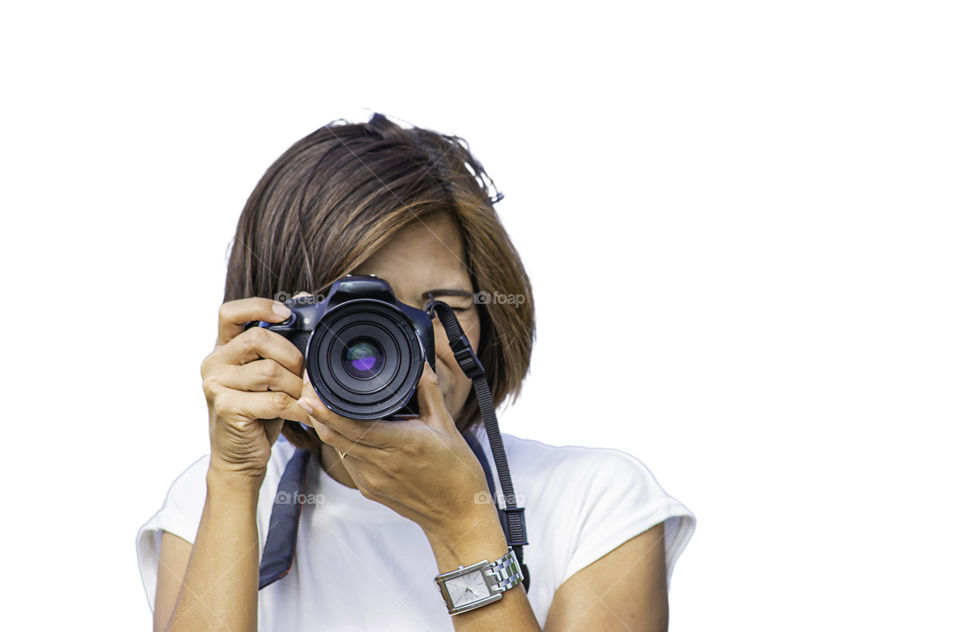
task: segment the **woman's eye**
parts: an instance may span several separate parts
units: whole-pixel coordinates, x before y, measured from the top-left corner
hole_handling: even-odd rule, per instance
[[[450,306],[451,309],[456,312],[462,312],[469,311],[470,307],[462,307]]]

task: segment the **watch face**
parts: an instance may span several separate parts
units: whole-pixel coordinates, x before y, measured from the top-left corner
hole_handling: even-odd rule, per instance
[[[445,582],[448,593],[454,606],[459,606],[471,603],[480,599],[490,596],[490,591],[480,571],[478,570],[462,576],[450,579]]]

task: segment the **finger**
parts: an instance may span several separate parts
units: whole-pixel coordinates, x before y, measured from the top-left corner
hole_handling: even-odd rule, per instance
[[[343,459],[348,453],[360,460],[366,461],[369,457],[369,450],[375,449],[352,440],[318,419],[315,415],[315,410],[302,398],[298,402],[307,415],[309,425],[313,427],[321,441],[335,448]]]
[[[296,375],[302,374],[303,366],[303,355],[294,344],[278,333],[259,327],[252,327],[231,340],[216,352],[219,358],[226,364],[240,365],[263,358],[271,358]]]
[[[290,310],[284,304],[266,298],[258,297],[251,297],[226,302],[221,305],[218,317],[218,331],[217,346],[225,344],[243,332],[246,324],[252,321],[262,320],[273,323],[283,322],[290,314]]]
[[[428,362],[425,362],[423,371],[417,387],[417,396],[421,419],[431,425],[443,424],[447,425],[446,420],[449,415],[446,409],[442,393],[437,376],[430,366]]]
[[[305,411],[296,403],[296,399],[283,392],[249,392],[230,389],[211,381],[206,381],[204,387],[209,393],[217,395],[214,399],[216,403],[215,412],[218,417],[238,417],[253,420],[272,420],[278,418],[307,423],[309,418]]]
[[[289,370],[278,362],[270,358],[263,358],[240,365],[229,364],[221,367],[216,377],[217,381],[225,387],[237,390],[258,392],[269,391],[283,392],[298,400],[302,393],[302,378]]]
[[[311,385],[307,381],[300,401],[312,410],[311,416],[321,423],[331,428],[352,442],[378,448],[382,448],[394,444],[397,440],[397,432],[393,422],[385,422],[381,420],[356,420],[344,417],[330,410],[320,399]]]
[[[271,421],[264,421],[264,427],[269,444],[273,446],[282,431],[283,425],[286,422],[281,418],[270,420]]]

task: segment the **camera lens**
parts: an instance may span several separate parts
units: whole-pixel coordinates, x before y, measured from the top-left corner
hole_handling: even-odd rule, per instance
[[[384,368],[384,351],[375,341],[367,339],[357,339],[344,347],[343,364],[344,370],[353,377],[363,380],[375,377]]]
[[[324,314],[311,335],[305,355],[307,371],[311,382],[322,400],[333,412],[353,419],[364,420],[384,418],[405,406],[413,399],[425,358],[417,333],[408,317],[398,308],[382,301],[359,298],[346,301]]]

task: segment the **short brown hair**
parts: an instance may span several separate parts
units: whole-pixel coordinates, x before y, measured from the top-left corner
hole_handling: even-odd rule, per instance
[[[478,354],[484,366],[495,406],[511,395],[514,402],[528,371],[535,333],[532,288],[519,256],[493,208],[503,197],[463,139],[416,127],[403,128],[377,113],[366,123],[331,122],[295,143],[269,167],[244,205],[229,256],[223,301],[256,296],[274,298],[283,292],[307,291],[322,295],[332,283],[363,262],[405,225],[444,212],[454,219],[462,235],[466,265],[475,291],[523,297],[522,301],[478,303],[481,330]],[[296,446],[318,449],[320,440],[297,423],[287,421],[282,432]],[[465,429],[480,423],[479,408],[472,390],[456,425]]]

